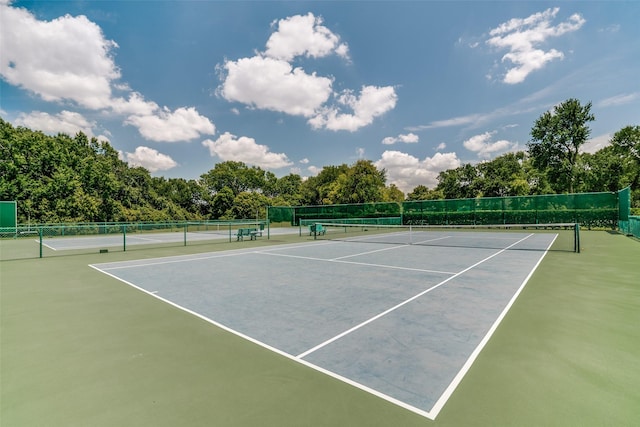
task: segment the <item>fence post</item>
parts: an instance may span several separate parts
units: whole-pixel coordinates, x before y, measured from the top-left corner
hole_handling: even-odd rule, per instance
[[[39,257],[42,258],[43,258],[43,227],[39,227]]]
[[[126,252],[126,224],[127,223],[123,224],[123,251]]]

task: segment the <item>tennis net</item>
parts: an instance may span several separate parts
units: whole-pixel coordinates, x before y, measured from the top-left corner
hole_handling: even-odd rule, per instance
[[[335,240],[351,242],[380,243],[402,245],[445,246],[449,247],[524,250],[553,250],[575,252],[580,252],[580,244],[579,225],[574,223],[542,224],[509,224],[487,225],[397,225],[317,223],[309,225],[309,233],[315,240]]]

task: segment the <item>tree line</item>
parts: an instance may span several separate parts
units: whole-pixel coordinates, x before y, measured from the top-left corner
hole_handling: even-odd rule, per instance
[[[151,221],[265,218],[266,206],[308,205],[483,197],[582,192],[616,191],[627,186],[632,188],[632,205],[640,209],[640,126],[628,126],[616,132],[607,146],[593,154],[580,151],[591,133],[587,123],[594,120],[590,103],[583,105],[576,99],[569,99],[541,116],[534,124],[527,150],[503,155],[492,160],[440,172],[436,188],[419,185],[406,195],[393,184],[387,185],[385,170],[378,170],[370,160],[359,160],[351,165],[327,166],[317,175],[303,180],[300,175],[291,174],[278,178],[271,172],[236,161],[221,162],[195,180],[191,179],[154,177],[144,167],[132,167],[120,159],[117,151],[107,142],[88,137],[84,134],[51,136],[22,127],[15,127],[0,118],[0,200],[18,200],[18,223],[35,223],[121,221]]]

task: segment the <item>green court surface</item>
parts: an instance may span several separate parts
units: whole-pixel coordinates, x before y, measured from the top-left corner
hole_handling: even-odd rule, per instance
[[[88,267],[92,264],[246,247],[241,244],[178,247],[0,262],[0,426],[69,425],[111,426],[115,425],[156,426],[194,425],[213,426],[507,426],[632,426],[640,423],[640,250],[640,242],[619,235],[602,231],[582,231],[582,254],[560,251],[549,252],[434,422],[252,343]],[[249,243],[254,246],[296,242],[295,235]]]

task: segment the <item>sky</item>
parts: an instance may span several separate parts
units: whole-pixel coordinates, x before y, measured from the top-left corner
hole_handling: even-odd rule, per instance
[[[51,134],[80,132],[109,142],[131,166],[144,166],[156,177],[197,179],[223,161],[238,161],[273,172],[278,178],[295,172],[304,178],[317,175],[324,166],[349,164],[365,158],[386,171],[387,181],[407,193],[419,185],[435,188],[439,171],[490,160],[508,152],[526,150],[535,119],[570,97],[592,105],[591,137],[583,149],[592,153],[605,146],[616,131],[640,121],[640,1],[286,1],[63,1],[0,1],[0,116],[10,123]]]

